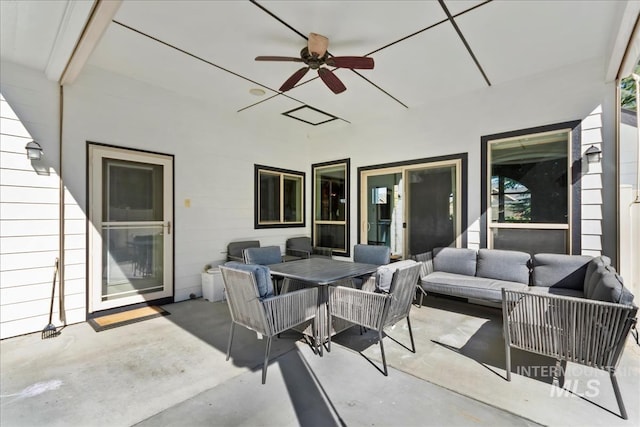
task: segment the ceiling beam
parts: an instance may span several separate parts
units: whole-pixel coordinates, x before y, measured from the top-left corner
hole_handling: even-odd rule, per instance
[[[79,38],[94,7],[93,3],[88,1],[68,1],[49,56],[47,64],[45,68],[45,74],[47,78],[58,82],[71,56]]]
[[[79,39],[59,80],[60,85],[71,84],[77,78],[97,44],[111,22],[123,0],[96,0],[94,7]]]
[[[640,22],[640,2],[634,1],[630,1],[626,4],[622,14],[620,24],[614,28],[618,27],[618,32],[613,36],[615,37],[611,50],[611,54],[607,67],[605,81],[609,82],[629,76],[633,71],[640,58]]]
[[[488,86],[491,86],[491,83],[486,74],[484,70],[461,31],[454,18],[445,4],[443,0],[438,0],[440,4],[448,19],[454,28],[460,38],[484,79]]]

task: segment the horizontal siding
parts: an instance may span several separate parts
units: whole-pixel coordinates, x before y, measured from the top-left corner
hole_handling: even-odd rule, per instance
[[[17,116],[6,100],[2,99],[0,99],[0,117],[8,119],[11,119],[18,120]]]
[[[50,296],[51,288],[49,287],[43,298],[20,302],[1,306],[2,310],[0,310],[1,315],[0,322],[14,321],[20,319],[24,319],[39,315],[48,315],[51,301]],[[84,294],[71,294],[66,293],[65,302],[65,308],[74,309],[85,307],[85,298]],[[56,297],[53,311],[56,318],[57,316],[59,304]]]
[[[57,235],[59,230],[58,231],[59,222],[57,219],[53,220],[36,219],[27,221],[23,220],[0,220],[0,236],[7,237],[33,236],[52,235]]]
[[[2,289],[10,287],[28,286],[36,284],[45,283],[52,280],[53,270],[53,266],[45,266],[47,267],[33,268],[22,270],[0,271],[0,286]]]
[[[0,339],[3,339],[33,332],[39,333],[48,323],[48,313],[20,319],[12,321],[8,321],[0,323]],[[71,309],[66,307],[66,314],[67,324],[79,323],[85,321],[86,317],[85,308]],[[53,316],[53,321],[54,325],[61,326],[61,322],[59,321],[57,316]]]
[[[37,175],[34,170],[28,171],[23,171],[11,169],[0,169],[0,181],[1,185],[6,186],[28,187],[49,188],[59,188],[59,177],[54,173],[47,175]]]
[[[28,253],[44,251],[57,251],[59,248],[59,239],[57,233],[56,235],[42,236],[31,236],[9,237],[0,237],[0,255]]]
[[[19,303],[31,300],[35,296],[48,295],[50,298],[53,281],[53,268],[50,268],[48,281],[36,284],[22,286],[4,287],[0,290],[0,297],[1,305],[7,305]],[[65,281],[65,293],[69,298],[69,295],[80,294],[84,294],[84,281],[80,280]],[[57,276],[54,298],[57,299],[59,295],[59,276]],[[65,299],[65,303],[69,302]]]
[[[28,131],[20,121],[15,119],[9,118],[0,117],[0,128],[2,133],[7,135],[24,137],[29,138],[31,137]]]
[[[77,219],[73,220],[65,219],[65,234],[67,235],[74,234],[72,235],[80,234],[85,235],[86,231],[87,223],[85,219]]]
[[[25,187],[21,186],[11,186],[1,185],[0,190],[2,193],[1,199],[3,203],[27,203],[36,200],[43,204],[54,204],[57,206],[59,198],[59,192],[58,188]]]
[[[34,203],[0,203],[0,217],[4,220],[30,220],[53,219],[59,218],[59,209],[58,205]]]
[[[33,121],[21,122],[15,112],[5,100],[0,100],[0,339],[41,330],[48,322],[55,262],[59,255],[59,191],[60,181],[54,166],[57,162],[56,149],[46,149],[47,144],[42,144],[46,154],[42,162],[27,159],[25,145],[33,139],[28,129],[36,129],[38,135],[43,136],[49,147],[57,147],[55,140],[47,140],[46,135],[57,135],[57,114],[50,115],[30,108],[20,110],[22,115],[27,110]],[[82,209],[70,209],[72,230],[78,233],[67,240],[72,243],[71,250],[65,251],[73,264],[82,264],[81,270],[72,265],[63,267],[75,274],[75,280],[65,280],[65,311],[68,323],[83,321],[86,316],[86,286],[84,278],[84,232],[86,223]],[[54,322],[59,322],[58,309],[59,275],[56,281],[56,297],[54,305]]]
[[[17,254],[3,254],[0,260],[0,271],[21,270],[27,270],[31,268],[40,268],[48,266],[53,266],[58,255],[59,251],[57,250],[35,252],[24,254],[23,253]]]
[[[22,154],[26,157],[25,147],[28,142],[32,140],[30,137],[24,137],[14,136],[3,134],[0,143],[0,150],[3,154],[8,153]]]
[[[22,152],[23,153],[3,152],[0,158],[0,168],[7,169],[19,170],[32,171],[33,167],[25,152],[24,146]]]

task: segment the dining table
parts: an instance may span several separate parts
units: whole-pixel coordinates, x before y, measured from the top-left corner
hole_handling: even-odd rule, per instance
[[[343,284],[348,280],[356,277],[369,275],[375,272],[379,265],[353,262],[320,257],[313,258],[269,265],[272,277],[288,279],[304,286],[318,286],[318,317],[315,332],[312,323],[305,324],[295,329],[314,338],[322,356],[322,349],[330,334],[334,335],[354,325],[342,319],[334,318],[331,326],[327,325],[328,311],[327,307],[328,297],[328,286]]]

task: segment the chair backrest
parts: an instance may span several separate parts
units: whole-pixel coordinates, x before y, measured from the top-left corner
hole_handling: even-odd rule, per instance
[[[256,247],[260,247],[260,242],[256,240],[249,241],[238,241],[229,243],[227,247],[227,261],[243,261],[243,250],[247,248]]]
[[[311,253],[312,251],[311,238],[306,236],[304,237],[296,237],[288,238],[286,242],[286,248],[289,249],[304,251]]]
[[[282,262],[281,250],[279,246],[265,246],[267,247],[251,248],[246,248],[243,253],[244,253],[244,262],[248,264],[253,264],[266,265],[280,263]]]
[[[224,266],[220,266],[228,304],[232,319],[234,322],[263,334],[268,333],[268,325],[264,309],[261,302],[255,275],[252,271],[245,271],[230,267]]]
[[[408,316],[411,308],[411,304],[415,295],[415,291],[419,276],[421,267],[419,263],[414,263],[409,265],[405,264],[396,270],[393,276],[389,292],[390,296],[390,301],[384,323],[385,326],[394,324],[398,321]]]
[[[358,245],[354,245],[354,262],[381,265],[389,264],[391,255],[389,247],[385,246],[357,244]]]

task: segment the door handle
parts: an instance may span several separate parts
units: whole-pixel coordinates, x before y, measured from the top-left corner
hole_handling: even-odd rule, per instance
[[[164,227],[167,227],[167,234],[171,235],[171,221],[168,221],[166,226]]]

